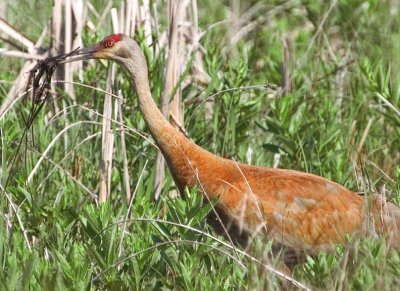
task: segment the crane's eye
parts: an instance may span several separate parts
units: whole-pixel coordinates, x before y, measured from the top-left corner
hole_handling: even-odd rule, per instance
[[[105,47],[108,48],[112,47],[114,44],[115,43],[114,40],[107,40],[105,43]]]

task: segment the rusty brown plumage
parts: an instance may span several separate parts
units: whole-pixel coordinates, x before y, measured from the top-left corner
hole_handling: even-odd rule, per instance
[[[106,37],[102,42],[91,47],[79,50],[76,56],[68,61],[95,58],[110,59],[119,63],[130,73],[137,95],[143,116],[152,134],[164,156],[178,188],[181,192],[186,187],[192,188],[196,185],[207,199],[218,198],[217,209],[248,233],[261,232],[267,234],[277,242],[295,249],[315,251],[332,248],[334,244],[344,242],[346,235],[355,236],[366,232],[385,236],[388,240],[399,246],[400,238],[398,232],[400,217],[399,208],[393,204],[387,203],[379,196],[371,196],[368,200],[338,184],[318,176],[297,171],[259,167],[243,164],[214,155],[195,144],[170,125],[161,113],[153,100],[149,86],[147,64],[138,44],[129,37],[119,34]]]

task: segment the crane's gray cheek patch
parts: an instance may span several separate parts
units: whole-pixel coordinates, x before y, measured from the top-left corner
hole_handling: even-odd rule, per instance
[[[127,48],[123,47],[119,50],[118,55],[122,58],[132,58],[132,53]]]

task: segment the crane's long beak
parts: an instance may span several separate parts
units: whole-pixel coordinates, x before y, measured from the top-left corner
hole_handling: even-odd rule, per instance
[[[59,63],[66,63],[73,62],[81,60],[86,60],[95,58],[95,55],[94,55],[99,49],[99,45],[97,44],[87,48],[83,48],[79,49],[74,52],[64,60]]]

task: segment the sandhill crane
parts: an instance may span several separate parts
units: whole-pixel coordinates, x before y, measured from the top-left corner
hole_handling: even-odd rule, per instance
[[[356,235],[368,231],[383,236],[388,240],[399,246],[400,238],[399,229],[400,209],[392,203],[387,203],[378,195],[372,196],[368,199],[355,193],[336,183],[319,176],[294,170],[276,169],[247,165],[214,155],[192,142],[170,124],[161,113],[153,100],[149,86],[147,65],[146,60],[138,44],[128,36],[121,34],[114,34],[104,38],[101,42],[87,48],[80,49],[76,55],[70,58],[68,62],[89,59],[106,59],[115,61],[124,67],[130,74],[144,119],[152,135],[163,154],[176,184],[181,192],[187,187],[192,188],[197,185],[206,199],[218,198],[217,210],[248,233],[263,232],[280,244],[299,250],[314,251],[331,249],[335,243],[343,243],[346,235]]]

